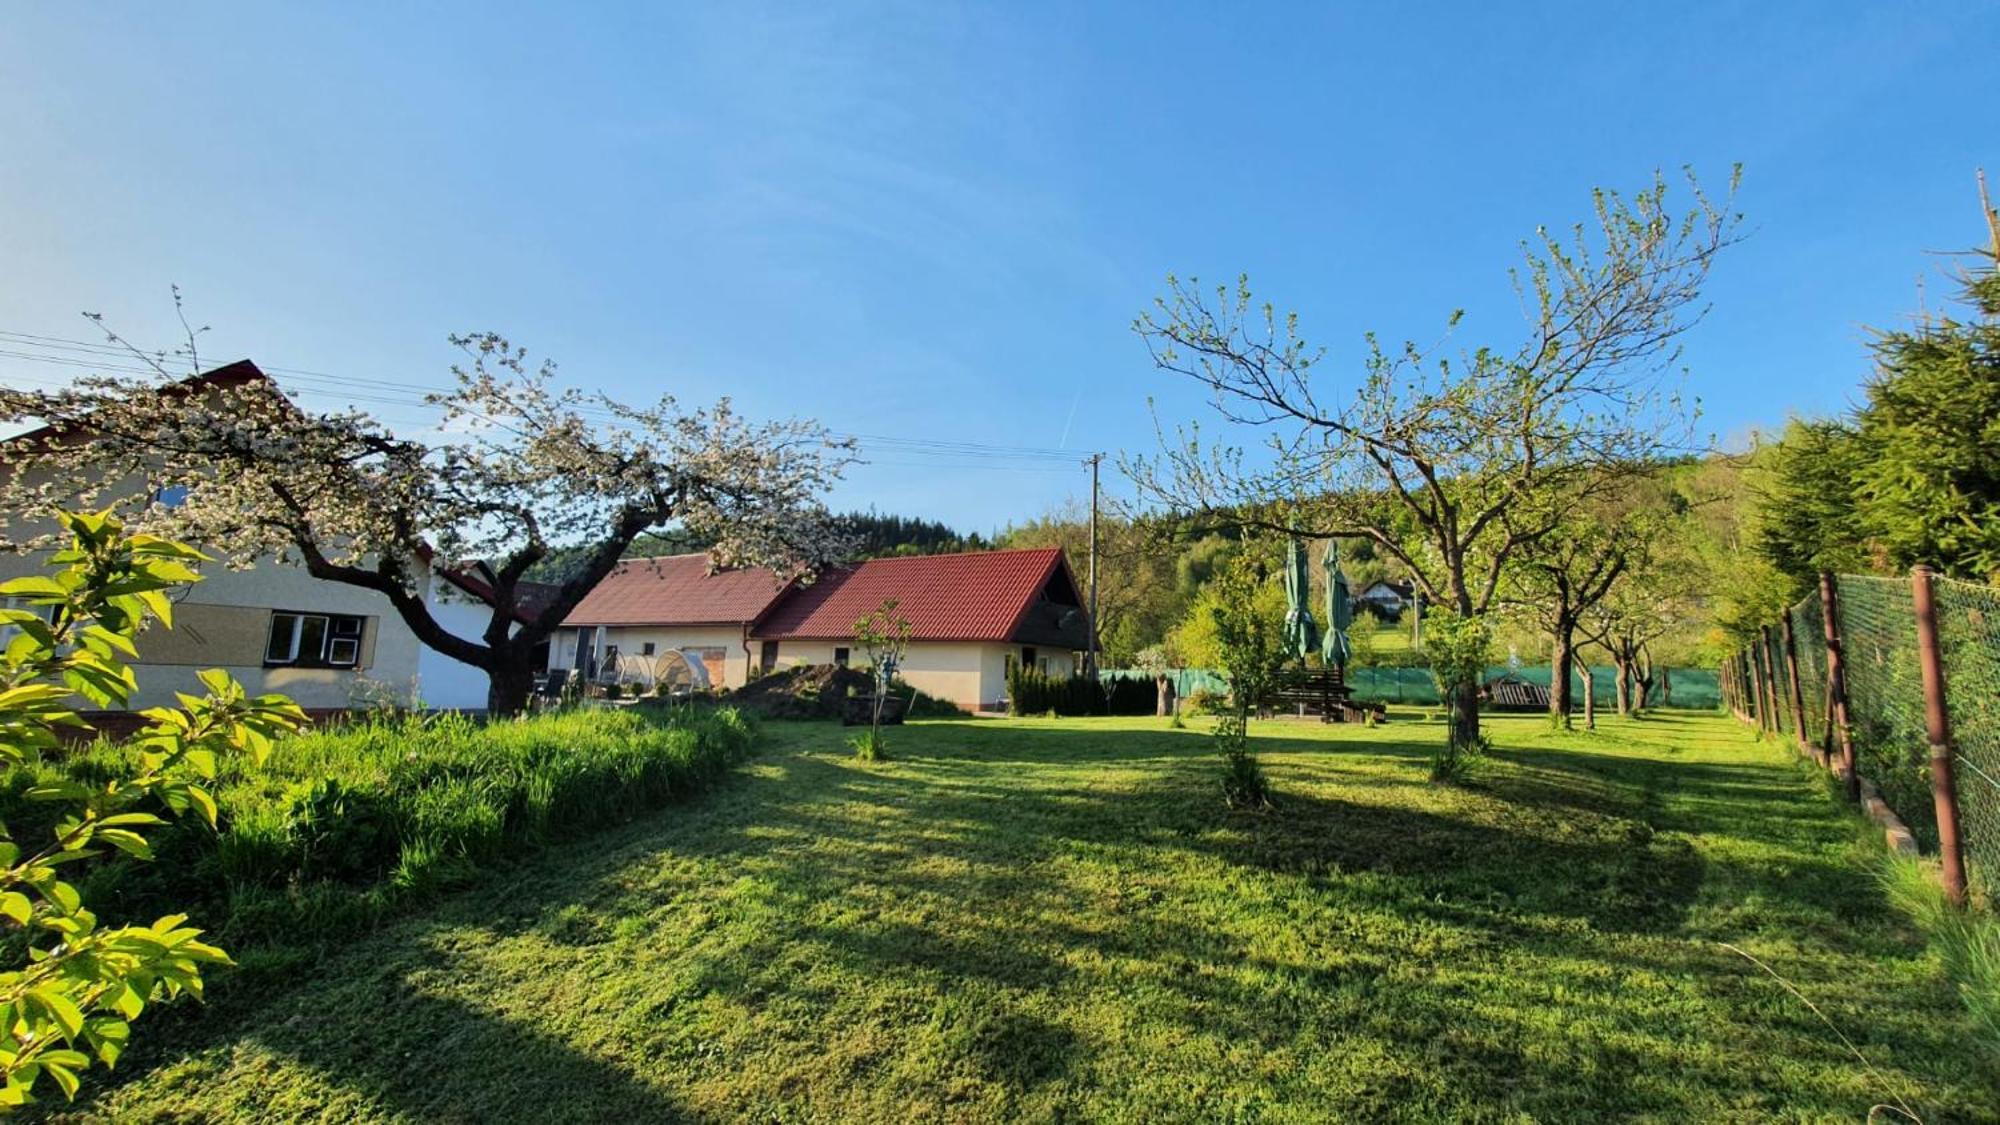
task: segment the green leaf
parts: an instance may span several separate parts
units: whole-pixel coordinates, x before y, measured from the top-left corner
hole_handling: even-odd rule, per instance
[[[32,919],[32,904],[25,894],[14,891],[0,892],[0,914],[12,919],[25,927]]]
[[[70,590],[54,579],[40,575],[30,575],[0,583],[0,597],[16,597],[36,600],[50,598],[67,601]]]
[[[53,987],[44,987],[32,991],[29,995],[36,1004],[46,1011],[62,1030],[66,1038],[73,1038],[81,1033],[84,1023],[84,1017],[81,1010],[71,998]]]
[[[95,838],[139,859],[150,860],[153,856],[150,846],[146,840],[136,833],[126,829],[116,828],[100,828],[95,834]]]

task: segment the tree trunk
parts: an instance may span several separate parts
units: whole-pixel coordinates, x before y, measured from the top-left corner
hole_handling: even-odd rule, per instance
[[[1168,677],[1159,675],[1156,679],[1156,716],[1163,717],[1171,715],[1174,710],[1174,696],[1173,681]]]
[[[1479,684],[1477,680],[1455,686],[1449,698],[1449,737],[1453,745],[1463,748],[1475,746],[1480,735],[1479,696]]]
[[[1585,724],[1586,730],[1594,730],[1596,713],[1594,681],[1587,664],[1579,660],[1578,666],[1583,682],[1583,701]]]
[[[1552,634],[1554,650],[1551,663],[1550,714],[1563,729],[1570,729],[1573,700],[1570,671],[1574,656],[1573,626],[1566,618],[1558,623]]]
[[[514,659],[508,648],[494,652],[496,663],[488,670],[489,684],[487,710],[489,717],[511,717],[525,710],[533,689],[536,670],[527,659]]]
[[[1614,692],[1616,712],[1621,716],[1627,716],[1630,710],[1629,699],[1631,684],[1631,672],[1630,661],[1622,655],[1614,655]]]
[[[1649,706],[1651,689],[1655,681],[1655,671],[1650,657],[1643,652],[1635,659],[1633,710],[1635,714],[1642,712]]]

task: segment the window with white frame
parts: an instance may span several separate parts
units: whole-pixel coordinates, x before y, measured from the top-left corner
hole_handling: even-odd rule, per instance
[[[359,616],[276,611],[271,617],[264,663],[268,666],[351,668],[359,665],[366,618]]]

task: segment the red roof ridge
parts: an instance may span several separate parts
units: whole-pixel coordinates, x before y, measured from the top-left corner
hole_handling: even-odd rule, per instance
[[[841,565],[851,568],[866,564],[892,563],[1001,555],[1024,555],[1040,553],[1061,553],[1065,549],[1059,546],[1045,547],[994,548],[981,550],[969,550],[908,555],[884,555],[855,560]]]

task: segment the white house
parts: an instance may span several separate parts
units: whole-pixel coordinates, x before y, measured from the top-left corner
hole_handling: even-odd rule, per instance
[[[200,694],[197,671],[222,667],[254,693],[282,692],[309,710],[340,710],[388,692],[405,698],[417,691],[434,707],[485,707],[485,675],[423,647],[384,594],[314,578],[302,568],[271,557],[241,571],[210,563],[198,566],[204,580],[175,592],[174,628],[151,627],[139,637],[134,667],[140,689],[128,705],[134,709],[174,704],[176,692]],[[483,630],[486,610],[453,588],[458,579],[433,570],[422,579],[426,601],[449,629],[475,638]],[[241,360],[162,389],[164,393],[193,394],[267,378],[253,363]],[[0,553],[0,579],[46,571],[47,551]],[[127,495],[170,506],[181,501],[185,493],[134,479]],[[44,428],[0,442],[0,471],[14,471],[7,453],[17,442],[63,440],[62,434]],[[35,513],[9,513],[13,530],[25,539],[47,523]]]

